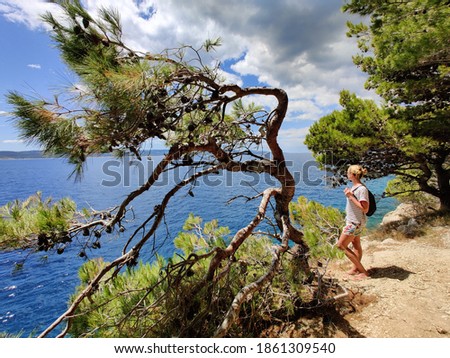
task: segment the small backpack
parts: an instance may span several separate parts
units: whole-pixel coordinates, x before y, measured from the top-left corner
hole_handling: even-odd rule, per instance
[[[375,197],[372,192],[368,189],[369,203],[369,208],[367,214],[366,212],[366,216],[372,216],[375,212],[377,208],[376,203]]]
[[[366,212],[366,216],[370,217],[371,216],[374,214],[377,209],[375,196],[373,194],[366,186],[367,191],[368,189],[369,204],[369,208],[367,214]],[[359,186],[353,190],[353,192],[357,190],[360,186]]]

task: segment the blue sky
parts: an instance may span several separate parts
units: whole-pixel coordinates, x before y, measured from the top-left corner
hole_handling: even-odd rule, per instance
[[[223,69],[228,81],[244,85],[265,85],[286,89],[290,99],[288,115],[280,132],[279,141],[286,152],[306,152],[303,141],[310,125],[315,121],[338,107],[339,91],[346,88],[364,97],[376,98],[373,94],[364,90],[365,75],[353,65],[351,57],[357,50],[355,42],[345,36],[347,20],[359,21],[341,12],[340,8],[344,2],[340,0],[289,0],[269,1],[249,0],[245,1],[229,0],[225,2],[217,0],[203,1],[162,0],[123,0],[119,2],[111,0],[86,0],[82,2],[93,13],[100,6],[117,8],[121,14],[125,39],[130,46],[138,50],[156,51],[184,44],[200,45],[207,38],[221,37],[223,44],[216,52],[216,56],[224,65]],[[49,97],[72,77],[60,59],[38,15],[47,10],[56,8],[44,0],[30,1],[26,0],[0,1],[0,44],[2,51],[0,65],[0,150],[32,150],[40,147],[22,142],[7,113],[10,109],[4,96],[10,89],[29,95]],[[270,105],[264,98],[260,104]]]
[[[0,17],[0,33],[4,35],[0,37],[0,45],[2,52],[0,59],[0,114],[0,150],[22,150],[39,149],[37,145],[29,146],[19,140],[19,134],[13,125],[11,118],[4,114],[10,110],[4,95],[9,91],[16,91],[32,96],[36,95],[51,96],[52,88],[62,82],[63,75],[68,73],[64,64],[60,61],[58,52],[52,44],[48,35],[42,29],[32,31],[23,24],[7,21],[4,17]]]

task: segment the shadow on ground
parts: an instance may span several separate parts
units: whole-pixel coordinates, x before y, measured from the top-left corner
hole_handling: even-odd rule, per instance
[[[414,272],[409,271],[397,266],[393,265],[391,266],[379,268],[372,268],[368,270],[370,277],[375,279],[380,278],[385,278],[401,280],[402,281],[406,279],[412,274],[414,274]]]

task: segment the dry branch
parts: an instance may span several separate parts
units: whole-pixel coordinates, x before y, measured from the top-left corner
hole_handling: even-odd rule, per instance
[[[262,289],[267,284],[271,281],[278,271],[280,267],[282,254],[288,249],[288,236],[284,234],[282,238],[282,245],[274,246],[272,253],[273,257],[271,265],[268,271],[256,281],[242,288],[235,297],[222,323],[215,332],[214,337],[217,338],[224,337],[235,321],[238,319],[241,306],[248,298],[251,294]],[[285,234],[289,231],[287,225],[285,227]],[[287,219],[283,217],[282,222],[286,223]]]

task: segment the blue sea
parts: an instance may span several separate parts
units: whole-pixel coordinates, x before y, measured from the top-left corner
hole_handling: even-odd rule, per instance
[[[99,210],[115,206],[142,183],[162,157],[144,158],[143,162],[136,163],[126,158],[122,161],[109,157],[97,157],[89,159],[81,181],[69,177],[74,168],[64,160],[54,158],[42,159],[0,160],[0,206],[16,199],[23,200],[41,190],[43,197],[51,197],[56,200],[66,197],[73,198],[79,209],[86,207]],[[67,302],[79,282],[77,272],[85,260],[77,255],[80,248],[75,242],[62,256],[52,253],[31,254],[23,251],[16,251],[0,253],[0,331],[25,336],[34,336],[42,331],[67,309]],[[251,220],[258,205],[258,200],[247,202],[242,196],[253,196],[263,189],[272,186],[277,186],[277,182],[269,177],[239,173],[221,172],[197,183],[194,187],[181,190],[172,200],[168,208],[165,222],[167,226],[162,227],[157,236],[160,254],[166,257],[171,256],[173,251],[172,242],[190,213],[202,217],[204,222],[218,218],[220,226],[229,226],[231,234]],[[333,188],[327,185],[324,172],[320,170],[310,154],[286,154],[289,167],[296,179],[296,197],[303,196],[327,206],[331,206],[344,210],[345,202],[343,187]],[[145,193],[132,203],[135,219],[127,224],[127,230],[121,235],[102,236],[102,249],[87,252],[89,258],[102,257],[109,261],[118,256],[132,229],[150,214],[171,184],[184,178],[190,173],[180,170],[165,176],[154,189]],[[378,210],[369,220],[368,227],[374,227],[380,223],[384,214],[394,209],[398,202],[391,198],[384,198],[377,201]],[[367,185],[376,196],[380,197],[389,178],[367,181]],[[187,195],[190,188],[195,196]],[[234,196],[238,198],[227,204]]]

